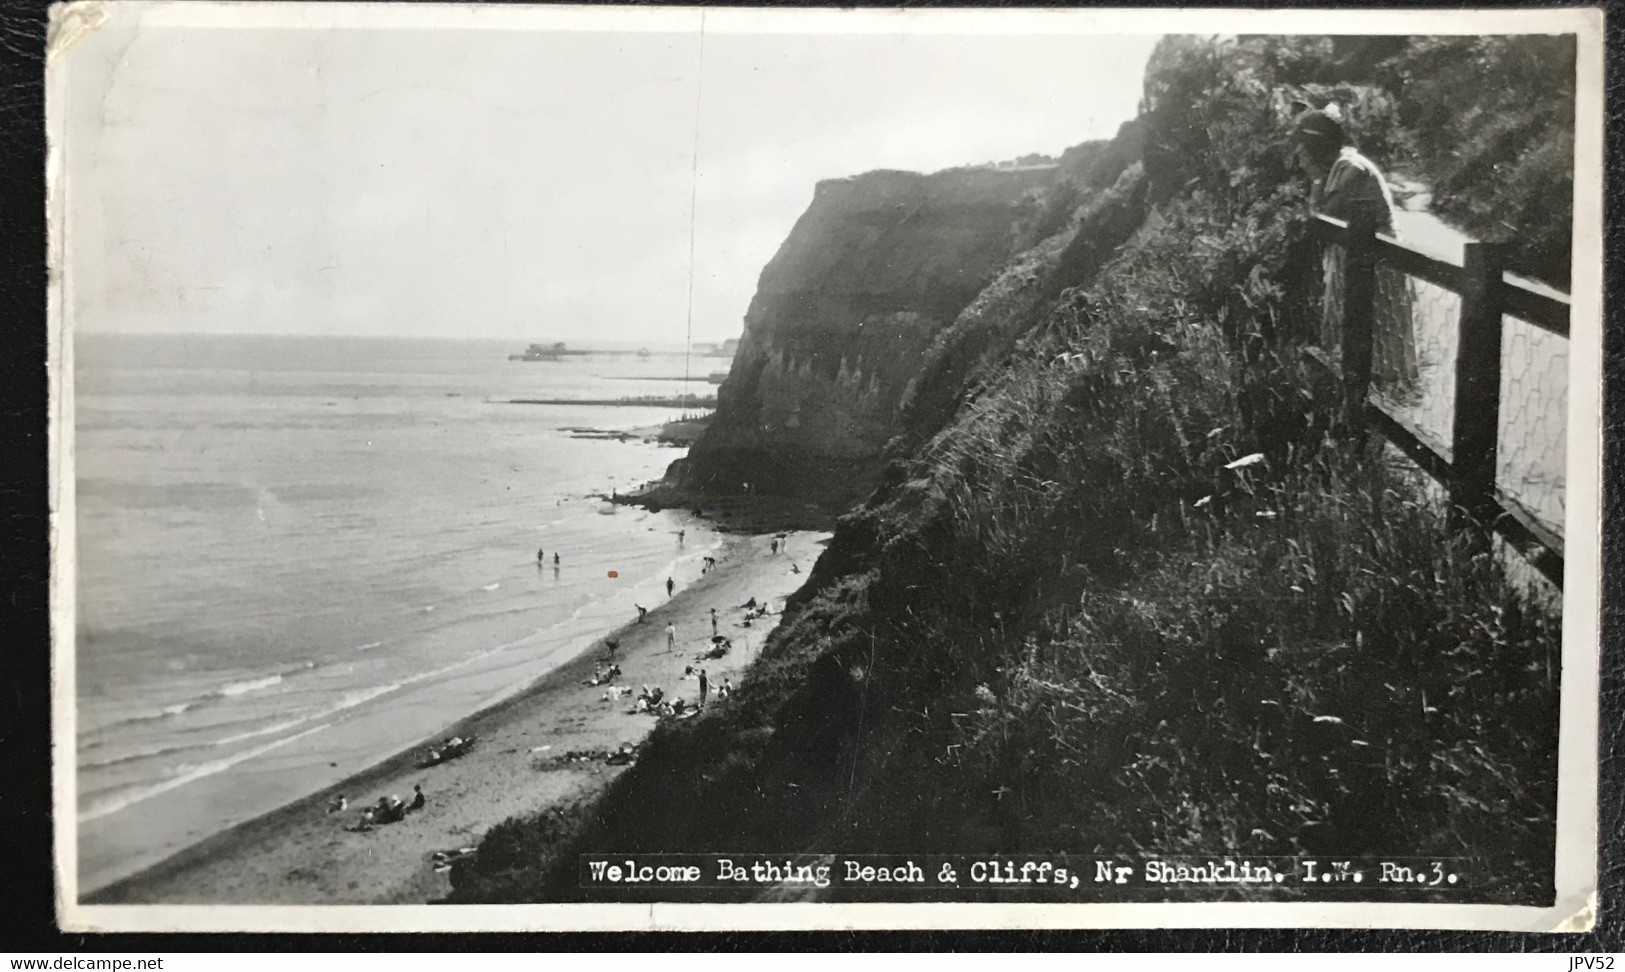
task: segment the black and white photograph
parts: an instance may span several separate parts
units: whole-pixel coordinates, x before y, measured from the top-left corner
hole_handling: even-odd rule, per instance
[[[59,922],[82,931],[516,930],[1332,926],[1585,931],[1596,918],[1603,15],[1593,8],[1497,11],[822,10],[131,1],[53,7],[47,81],[51,236],[53,759]]]

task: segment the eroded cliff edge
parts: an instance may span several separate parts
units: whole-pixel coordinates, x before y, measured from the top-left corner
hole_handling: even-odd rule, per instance
[[[1018,253],[1046,230],[1042,221],[1055,218],[1058,195],[1071,192],[1068,159],[1027,164],[960,168],[929,174],[884,170],[818,183],[812,203],[762,273],[730,375],[720,387],[716,417],[686,459],[674,464],[668,482],[706,492],[804,493],[819,490],[861,493],[889,439],[898,431],[899,406],[933,341]]]

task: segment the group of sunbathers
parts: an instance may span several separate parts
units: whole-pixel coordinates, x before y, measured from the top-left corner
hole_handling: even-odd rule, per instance
[[[599,669],[595,674],[584,681],[585,686],[595,687],[612,682],[623,674],[619,664],[611,664],[605,668]]]
[[[398,822],[404,819],[408,813],[419,811],[426,805],[426,799],[421,784],[415,784],[413,800],[404,803],[396,794],[380,797],[377,803],[362,809],[359,821],[347,828],[354,831],[370,830],[375,826]],[[329,813],[340,812],[348,807],[346,798],[341,794],[329,808]]]
[[[752,627],[754,621],[768,616],[770,612],[765,602],[759,605],[754,597],[741,606],[745,612],[741,625],[747,628]]]
[[[664,696],[663,689],[658,686],[652,689],[645,684],[629,711],[633,713],[643,713],[655,711],[662,703]]]
[[[666,699],[663,689],[644,685],[627,711],[632,714],[648,714],[681,716],[698,712],[708,694],[709,685],[702,672],[689,665],[682,676],[683,680],[696,680],[701,682],[701,701],[697,704],[681,699]],[[632,693],[630,687],[610,684],[623,674],[619,665],[611,664],[598,670],[583,683],[591,687],[608,686],[601,697],[603,702],[612,702]],[[694,656],[699,661],[720,659],[732,649],[731,639],[718,633],[719,617],[715,608],[710,611],[713,634],[707,647]],[[754,620],[770,615],[769,607],[754,596],[738,607],[744,612],[743,625],[748,628]],[[727,698],[733,691],[732,680],[725,678],[715,689],[717,699]],[[667,624],[668,650],[674,649],[676,642],[675,624]],[[636,604],[641,622],[645,619],[647,608]],[[714,558],[704,557],[706,571],[715,566]],[[616,644],[610,642],[612,655]]]
[[[473,857],[478,847],[470,846],[451,851],[434,851],[430,858],[434,870],[442,873],[451,869],[454,864]]]
[[[652,689],[645,685],[628,712],[632,714],[650,714],[658,716],[684,716],[699,711],[697,705],[681,698],[667,699],[662,688],[657,686]]]
[[[475,737],[464,738],[459,736],[453,736],[444,741],[440,746],[432,747],[428,750],[427,764],[438,764],[462,756],[471,749],[475,741]]]

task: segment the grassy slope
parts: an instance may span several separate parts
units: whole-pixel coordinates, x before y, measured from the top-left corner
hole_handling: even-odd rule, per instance
[[[1166,43],[1150,66],[1142,159],[1081,208],[1092,256],[1066,230],[1020,257],[940,340],[928,379],[918,389],[880,490],[848,518],[736,696],[695,721],[658,732],[644,757],[591,806],[508,823],[488,836],[473,864],[454,873],[458,901],[562,900],[576,896],[574,856],[584,851],[1094,852],[1496,855],[1473,864],[1473,884],[1490,900],[1533,902],[1550,894],[1558,625],[1510,592],[1495,558],[1447,531],[1438,510],[1380,454],[1344,446],[1314,372],[1285,336],[1302,327],[1280,290],[1293,251],[1290,219],[1303,205],[1269,95],[1280,78],[1266,51],[1183,40]]]

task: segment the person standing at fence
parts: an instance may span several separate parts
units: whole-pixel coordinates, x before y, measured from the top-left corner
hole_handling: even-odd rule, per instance
[[[1299,113],[1293,121],[1301,165],[1314,180],[1311,204],[1315,211],[1351,224],[1368,223],[1385,236],[1395,234],[1393,193],[1379,168],[1354,147],[1335,103],[1323,110],[1311,109]],[[1402,398],[1413,392],[1419,369],[1413,321],[1411,288],[1405,275],[1396,269],[1378,268],[1373,310],[1372,377],[1378,390]],[[1327,248],[1323,256],[1324,287],[1321,344],[1326,347],[1338,346],[1341,322],[1345,256],[1341,249]]]

